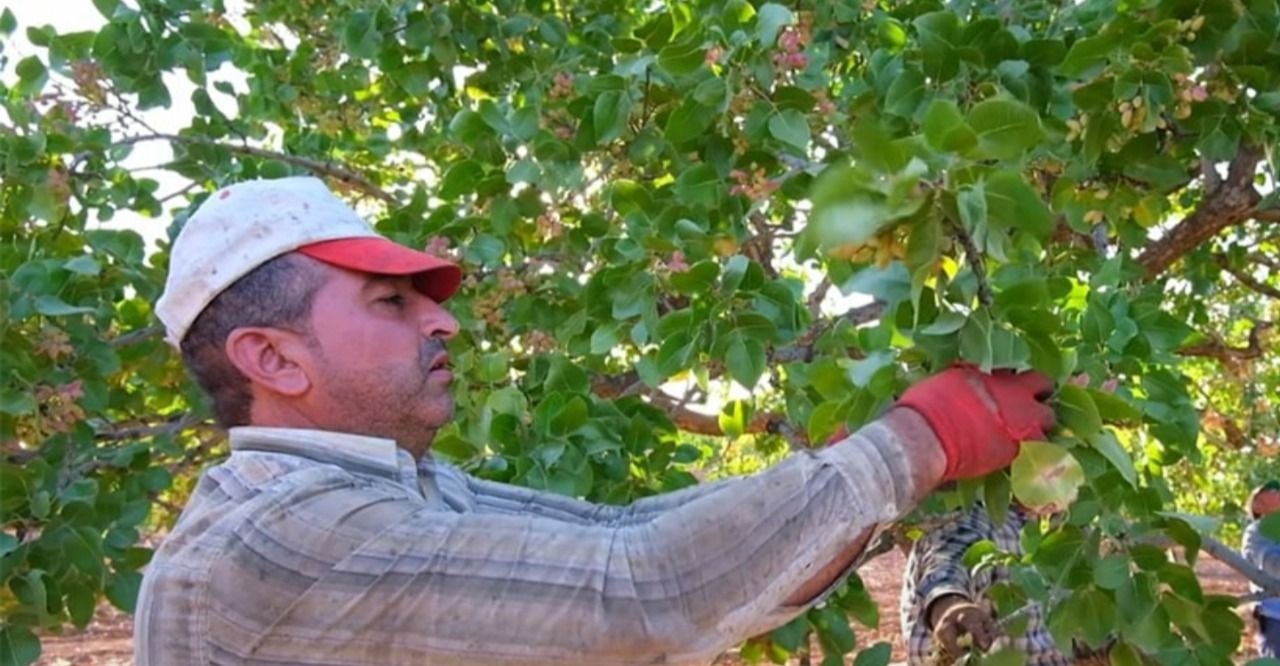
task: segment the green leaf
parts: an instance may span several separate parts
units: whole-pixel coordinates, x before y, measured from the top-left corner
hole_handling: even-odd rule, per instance
[[[0,14],[0,35],[7,36],[13,34],[17,26],[16,18],[11,10],[6,6]]]
[[[980,311],[969,317],[959,332],[959,345],[960,353],[963,358],[979,365],[983,370],[988,372],[995,368],[1026,369],[1030,356],[1030,351],[1025,341],[999,324],[992,322],[986,311]]]
[[[1108,430],[1103,431],[1087,440],[1091,446],[1105,457],[1117,470],[1129,485],[1136,488],[1137,480],[1137,473],[1132,458],[1124,449],[1113,433]]]
[[[689,270],[671,275],[671,285],[678,292],[688,294],[694,294],[707,291],[713,287],[720,274],[720,267],[715,261],[705,260],[692,266]]]
[[[341,35],[346,49],[352,56],[360,58],[373,58],[377,53],[381,40],[381,35],[376,25],[375,14],[370,11],[358,11],[351,14],[342,28]]]
[[[1089,438],[1101,433],[1102,423],[1100,414],[1089,393],[1084,389],[1071,384],[1064,384],[1058,390],[1056,409],[1060,423],[1082,438]]]
[[[810,130],[806,116],[802,113],[793,109],[787,109],[772,115],[767,123],[771,135],[777,139],[803,153],[807,150],[810,140]]]
[[[0,412],[12,415],[20,415],[32,412],[36,407],[36,401],[31,393],[7,387],[0,388]]]
[[[492,129],[485,121],[481,114],[471,110],[464,109],[457,112],[449,123],[449,135],[458,141],[467,144],[473,144],[479,141],[482,137],[492,134]]]
[[[483,168],[478,162],[468,159],[452,165],[445,173],[440,185],[439,196],[443,199],[450,200],[455,199],[475,191],[475,186],[483,174]]]
[[[764,344],[757,340],[738,336],[730,343],[726,352],[725,363],[731,377],[746,389],[753,390],[765,368],[766,357]]]
[[[1107,391],[1095,389],[1087,389],[1089,395],[1098,409],[1099,416],[1104,422],[1120,425],[1134,425],[1141,421],[1142,414],[1139,408],[1127,400]]]
[[[432,81],[435,77],[435,73],[429,64],[425,62],[412,62],[392,72],[392,78],[411,96],[415,98],[427,98],[431,90]]]
[[[906,69],[890,84],[885,97],[885,110],[890,113],[908,118],[913,117],[916,110],[923,101],[927,91],[924,74],[914,69]]]
[[[1026,652],[1012,647],[1006,647],[997,650],[983,657],[980,662],[982,666],[1025,666],[1028,656]]]
[[[597,97],[593,111],[593,123],[598,143],[606,143],[620,137],[626,128],[632,104],[629,94],[625,91],[606,91]]]
[[[1120,589],[1131,577],[1129,558],[1119,554],[1113,554],[1102,558],[1095,563],[1093,569],[1094,583],[1101,588],[1111,590]]]
[[[42,90],[48,78],[47,70],[43,62],[37,56],[30,56],[20,60],[14,69],[19,78],[17,89],[27,95],[35,95]]]
[[[1126,641],[1122,641],[1113,646],[1110,650],[1108,654],[1109,659],[1112,666],[1142,666],[1146,663],[1138,649]],[[1248,663],[1255,664],[1260,661],[1271,661],[1276,662],[1275,666],[1280,666],[1280,660],[1267,660],[1259,659]]]
[[[913,23],[918,34],[923,57],[925,75],[939,83],[948,81],[958,73],[960,61],[958,46],[961,38],[962,28],[960,17],[949,11],[939,11],[922,15],[916,18]]]
[[[713,111],[691,99],[688,99],[670,115],[664,130],[664,134],[668,141],[678,146],[702,137],[704,133],[711,125],[714,120],[715,115]]]
[[[1084,37],[1073,43],[1062,62],[1058,67],[1059,74],[1069,78],[1087,78],[1092,72],[1106,64],[1116,45],[1112,36]]]
[[[73,624],[78,628],[83,629],[92,621],[97,600],[95,589],[85,584],[78,583],[67,586],[64,590],[65,604]]]
[[[892,649],[889,643],[882,641],[860,651],[853,661],[853,666],[887,666],[890,662],[892,654]]]
[[[976,104],[969,112],[967,119],[978,138],[978,150],[983,156],[996,159],[1009,159],[1021,156],[1024,152],[1039,143],[1043,135],[1037,114],[1031,108],[1016,100],[1004,98],[993,98]]]
[[[714,207],[720,199],[723,188],[723,183],[713,167],[706,164],[700,164],[685,171],[677,178],[674,189],[677,196],[686,204],[707,207]]]
[[[1066,509],[1075,499],[1079,489],[1084,484],[1085,475],[1081,466],[1066,449],[1047,442],[1027,441],[1021,444],[1019,452],[1011,467],[1011,482],[1013,494],[1022,504],[1033,509],[1054,512]]]
[[[130,571],[122,571],[114,574],[105,591],[109,601],[120,610],[132,614],[135,610],[142,577],[138,572]]]
[[[35,304],[36,311],[45,316],[65,316],[77,314],[85,314],[95,312],[94,308],[79,306],[74,306],[65,302],[59,298],[51,295],[43,295],[36,299]]]
[[[927,142],[936,149],[947,152],[965,153],[977,146],[978,138],[972,128],[968,125],[955,102],[947,99],[935,99],[929,106],[923,121],[923,129]]]
[[[1042,241],[1046,240],[1052,232],[1054,226],[1050,210],[1047,205],[1033,188],[1027,183],[1019,172],[1008,170],[1002,170],[988,176],[984,182],[985,195],[988,214],[993,221],[1003,226],[1020,229]]]
[[[694,73],[704,66],[706,50],[697,42],[691,40],[671,44],[663,48],[658,55],[658,64],[666,71],[676,76],[682,76]]]
[[[854,166],[842,165],[826,169],[815,183],[811,197],[813,208],[809,224],[804,233],[819,247],[829,251],[864,244],[881,230],[916,213],[925,201],[925,196],[915,187],[919,180],[918,174],[907,172],[885,180],[879,180],[865,170]]]
[[[40,641],[31,631],[24,627],[7,623],[0,627],[0,666],[26,666],[35,662],[41,655]]]
[[[772,47],[776,41],[779,32],[783,27],[793,22],[793,13],[786,7],[776,3],[766,3],[760,7],[756,14],[756,37],[763,46]]]
[[[750,402],[738,400],[734,400],[725,405],[719,414],[718,423],[725,436],[735,438],[742,436],[746,431],[751,420],[752,406]]]

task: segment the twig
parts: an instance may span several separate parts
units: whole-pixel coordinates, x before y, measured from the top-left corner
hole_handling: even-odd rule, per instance
[[[100,441],[120,441],[145,438],[159,435],[172,434],[198,426],[203,420],[200,416],[188,411],[177,418],[172,418],[166,422],[141,426],[117,428],[96,433],[96,438]]]
[[[1222,180],[1220,175],[1216,169],[1216,165],[1208,157],[1201,156],[1200,161],[1200,171],[1204,181],[1204,190],[1207,195],[1211,194],[1219,188],[1222,184]]]
[[[173,199],[186,194],[202,184],[198,181],[193,181],[186,186],[170,194],[158,199],[158,203],[163,204]]]
[[[1280,299],[1280,289],[1264,284],[1245,271],[1232,266],[1227,256],[1222,254],[1215,254],[1213,257],[1214,261],[1224,270],[1233,276],[1237,281],[1256,292],[1273,298]]]
[[[966,258],[977,281],[979,302],[986,307],[990,307],[994,302],[982,256],[972,238],[960,223],[952,222],[951,227],[955,236],[965,249]]]
[[[812,319],[817,320],[820,315],[822,302],[833,285],[829,277],[824,275],[822,279],[808,299],[808,308]]]
[[[167,141],[173,143],[210,146],[227,150],[233,153],[268,159],[276,159],[343,182],[392,206],[399,204],[396,198],[376,185],[365,176],[352,170],[334,164],[296,155],[244,145],[229,144],[206,138],[159,133],[153,133],[125,138],[112,145],[117,146],[130,145],[152,141]]]
[[[114,348],[122,348],[157,337],[163,334],[164,330],[162,326],[157,325],[134,330],[119,336],[111,340],[110,343]]]

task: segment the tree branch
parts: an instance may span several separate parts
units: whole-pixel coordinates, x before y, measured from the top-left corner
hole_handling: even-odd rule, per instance
[[[1280,299],[1280,289],[1271,286],[1263,283],[1242,269],[1236,268],[1231,265],[1228,257],[1222,254],[1215,254],[1213,257],[1214,261],[1224,270],[1230,274],[1243,285],[1256,292],[1276,299]]]
[[[1253,185],[1253,178],[1262,154],[1255,146],[1243,145],[1232,162],[1226,179],[1210,192],[1206,182],[1206,192],[1193,212],[1175,225],[1160,239],[1148,244],[1137,259],[1145,267],[1147,280],[1156,278],[1177,260],[1226,228],[1240,223],[1260,214],[1255,208],[1262,198]]]
[[[276,159],[340,181],[366,194],[393,206],[398,205],[397,199],[389,193],[382,189],[362,174],[334,163],[251,146],[230,144],[205,138],[161,133],[154,133],[126,138],[116,142],[115,146],[129,145],[152,141],[166,141],[180,144],[209,146],[225,149],[233,153],[267,159]]]
[[[1255,322],[1249,334],[1248,347],[1232,347],[1215,338],[1210,342],[1185,346],[1175,351],[1178,355],[1186,357],[1199,357],[1212,358],[1224,363],[1233,363],[1260,358],[1265,350],[1261,339],[1262,333],[1275,326],[1272,322]]]

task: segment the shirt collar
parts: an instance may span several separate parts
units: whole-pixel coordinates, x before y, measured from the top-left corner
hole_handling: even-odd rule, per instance
[[[393,440],[341,432],[307,429],[246,426],[230,428],[229,432],[231,451],[260,451],[299,456],[324,463],[333,464],[352,472],[381,476],[418,489],[416,465],[412,455],[397,446]]]

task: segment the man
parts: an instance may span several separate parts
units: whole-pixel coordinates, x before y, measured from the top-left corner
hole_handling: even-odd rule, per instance
[[[446,342],[459,326],[442,306],[461,281],[458,266],[383,240],[316,179],[297,178],[244,183],[216,192],[193,214],[175,241],[158,316],[230,432],[231,457],[205,473],[177,524],[147,570],[134,627],[138,666],[197,664],[630,664],[706,662],[728,646],[794,618],[847,574],[876,529],[897,518],[942,481],[981,475],[1010,463],[1021,439],[1040,438],[1053,421],[1052,411],[1039,401],[1053,389],[1047,378],[1034,374],[987,376],[967,367],[948,370],[913,387],[883,417],[833,447],[789,459],[760,475],[701,486],[616,508],[474,479],[430,457],[432,435],[453,415]]]
[[[1243,556],[1270,576],[1280,577],[1280,544],[1263,535],[1260,529],[1262,519],[1280,510],[1280,482],[1272,480],[1256,489],[1251,495],[1249,505],[1252,520],[1246,528],[1243,539]],[[1263,598],[1255,607],[1254,615],[1258,623],[1258,648],[1261,657],[1280,657],[1280,597]],[[1254,585],[1251,590],[1257,594],[1261,589]]]
[[[1029,512],[1015,503],[1009,510],[1002,524],[996,525],[983,504],[977,504],[925,533],[914,545],[909,556],[901,601],[901,614],[903,633],[908,649],[908,664],[914,666],[926,664],[951,664],[973,646],[983,651],[1008,646],[1027,654],[1027,666],[1058,666],[1072,663],[1060,650],[1045,625],[1042,609],[1034,602],[1025,609],[1025,633],[1011,640],[995,618],[988,595],[992,586],[1008,580],[1008,571],[1002,567],[985,568],[973,576],[963,562],[965,552],[978,541],[989,540],[1002,552],[1022,555],[1020,533],[1032,516]],[[940,662],[930,658],[935,652],[941,655]]]

